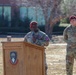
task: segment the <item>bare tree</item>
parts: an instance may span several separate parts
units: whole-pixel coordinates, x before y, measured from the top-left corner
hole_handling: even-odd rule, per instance
[[[61,13],[60,10],[60,5],[62,0],[28,0],[30,1],[26,0],[14,0],[16,1],[11,0],[10,2],[13,6],[13,4],[18,6],[23,5],[27,7],[31,7],[32,6],[38,8],[36,7],[40,7],[42,9],[45,20],[45,25],[46,23],[45,27],[45,31],[49,36],[50,38],[51,36],[54,24],[58,21],[59,21],[58,18],[59,18]]]
[[[62,11],[66,13],[66,16],[69,16],[73,14],[76,14],[76,0],[64,0],[64,2],[62,8],[63,8]]]
[[[32,7],[31,6],[38,8],[37,7],[43,8],[42,9],[44,15],[45,21],[46,26],[45,24],[45,32],[49,35],[50,39],[52,34],[53,28],[55,24],[56,23],[61,19],[68,16],[70,13],[73,13],[73,8],[75,12],[76,8],[76,0],[28,0],[30,1],[26,0],[15,0],[17,5],[23,5],[28,7]]]
[[[51,38],[52,31],[55,23],[60,20],[61,10],[60,12],[60,8],[61,4],[60,6],[62,0],[31,0],[33,1],[29,0],[30,4],[33,4],[31,6],[43,8],[42,9],[44,15],[45,21],[46,26],[45,24],[45,31],[49,36]]]
[[[60,19],[61,13],[60,9],[61,5],[61,1],[63,0],[45,0],[43,3],[43,0],[39,0],[39,4],[43,11],[45,19],[45,23],[46,23],[45,27],[45,31],[48,35],[51,39],[51,37],[52,33],[55,22],[56,24]]]
[[[42,8],[45,19],[46,25],[45,26],[45,30],[46,32],[49,36],[51,39],[51,35],[53,30],[54,25],[59,21],[64,18],[68,17],[73,14],[76,14],[76,0],[35,0],[35,1],[33,0],[33,2],[35,2],[36,1],[37,5],[38,5]],[[36,3],[32,3],[34,4]],[[63,6],[62,7],[62,5],[63,5]],[[64,9],[64,10],[63,11],[63,9]]]

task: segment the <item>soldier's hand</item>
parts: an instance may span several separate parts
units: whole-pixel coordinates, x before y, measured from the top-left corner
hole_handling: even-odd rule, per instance
[[[33,42],[35,43],[36,42],[36,38],[33,38]]]

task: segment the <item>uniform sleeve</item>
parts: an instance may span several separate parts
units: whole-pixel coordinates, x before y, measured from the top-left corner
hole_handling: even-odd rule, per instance
[[[40,39],[36,40],[36,43],[42,46],[48,46],[49,44],[50,39],[49,38],[46,34],[43,34],[42,39]]]
[[[24,41],[27,42],[27,33],[24,37]]]
[[[48,46],[50,41],[50,37],[49,39],[48,35],[45,34],[44,39],[44,46]]]
[[[68,28],[66,28],[63,33],[63,38],[66,43],[68,40],[67,29]]]

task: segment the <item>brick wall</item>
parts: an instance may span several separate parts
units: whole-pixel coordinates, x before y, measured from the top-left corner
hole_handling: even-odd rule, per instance
[[[10,4],[9,0],[0,0],[0,5],[9,5]]]

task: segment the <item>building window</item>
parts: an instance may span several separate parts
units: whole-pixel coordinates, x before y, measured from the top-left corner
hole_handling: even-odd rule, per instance
[[[45,25],[45,20],[42,9],[40,8],[35,9],[37,10],[37,21],[39,24],[40,25]]]
[[[37,17],[36,19],[36,11],[35,7],[28,7],[28,17],[32,20],[36,21]]]
[[[0,27],[1,27],[3,22],[2,21],[2,7],[0,7]]]
[[[0,27],[11,27],[11,7],[9,6],[0,6],[0,16],[1,22],[0,23]]]
[[[0,17],[2,14],[2,7],[0,7]]]
[[[28,17],[31,21],[37,21],[39,25],[45,25],[45,21],[42,9],[41,8],[29,7],[25,8],[27,7],[20,7],[20,17],[23,21],[24,19],[24,18]]]
[[[28,16],[28,8],[24,7],[21,7],[20,10],[20,17],[23,22],[26,16],[27,18]]]

